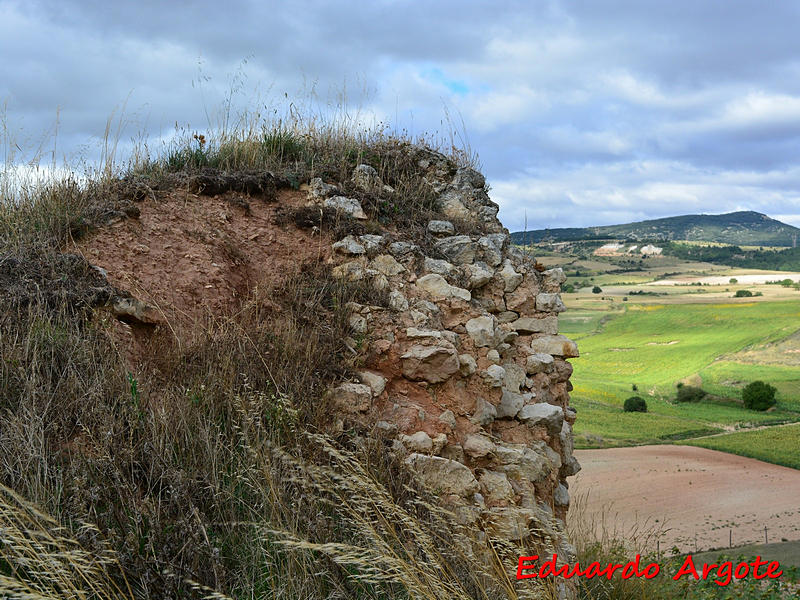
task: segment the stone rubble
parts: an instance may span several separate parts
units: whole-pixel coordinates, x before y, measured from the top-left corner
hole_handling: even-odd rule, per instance
[[[573,551],[564,533],[569,497],[567,478],[580,470],[573,454],[572,427],[577,413],[569,407],[571,365],[565,360],[579,356],[577,344],[558,333],[558,314],[566,309],[559,294],[566,277],[560,268],[543,270],[530,255],[511,245],[508,233],[497,219],[498,206],[488,198],[484,177],[470,168],[458,168],[436,152],[419,150],[416,156],[427,181],[438,194],[441,217],[427,222],[424,238],[403,237],[403,231],[388,230],[382,235],[347,236],[333,244],[333,276],[348,280],[377,281],[388,290],[388,307],[357,308],[352,328],[363,337],[364,367],[358,374],[361,383],[340,383],[331,393],[335,404],[352,423],[370,426],[395,437],[395,445],[407,453],[406,463],[468,522],[481,520],[492,534],[518,541],[533,535],[547,535],[566,561]],[[337,186],[313,179],[309,187],[309,202],[334,207],[362,220],[368,218],[358,201],[341,196]],[[374,170],[360,164],[352,179],[363,190],[387,191]]]

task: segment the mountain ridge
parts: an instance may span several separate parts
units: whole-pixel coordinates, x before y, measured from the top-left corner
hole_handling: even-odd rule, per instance
[[[613,225],[578,228],[553,228],[511,233],[512,241],[517,244],[526,244],[544,241],[565,241],[613,239],[631,241],[687,241],[712,242],[736,245],[773,246],[793,247],[800,236],[800,228],[792,226],[755,211],[737,211],[718,215],[698,214],[684,215]]]

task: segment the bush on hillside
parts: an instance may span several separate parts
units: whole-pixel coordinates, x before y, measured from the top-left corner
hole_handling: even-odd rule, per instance
[[[734,296],[734,297],[738,298],[743,297],[752,297],[753,295],[752,291],[746,290],[737,290]]]
[[[683,385],[678,388],[677,394],[676,398],[678,402],[698,402],[704,398],[708,393],[698,387]]]
[[[744,406],[749,409],[753,410],[764,411],[776,404],[775,396],[777,389],[773,386],[762,381],[758,380],[750,383],[744,389],[742,395]]]
[[[638,396],[633,396],[625,400],[623,408],[625,412],[647,412],[647,408],[646,401],[642,398]]]
[[[598,286],[595,285],[592,289],[592,293],[597,294],[602,293],[602,289]]]

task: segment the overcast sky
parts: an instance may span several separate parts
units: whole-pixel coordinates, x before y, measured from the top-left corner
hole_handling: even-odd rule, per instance
[[[65,156],[72,162],[96,157],[109,117],[120,127],[120,153],[139,135],[166,138],[179,126],[203,131],[233,91],[233,106],[279,106],[284,94],[299,104],[346,101],[349,110],[414,134],[440,129],[447,113],[480,157],[503,223],[512,230],[550,227],[602,225],[695,212],[760,211],[800,227],[800,3],[791,1],[698,0],[430,1],[315,2],[102,0],[0,1],[0,126],[0,152],[28,157],[40,147],[45,161]]]

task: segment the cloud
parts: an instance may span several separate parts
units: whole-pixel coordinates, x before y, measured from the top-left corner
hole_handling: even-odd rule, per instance
[[[6,103],[5,122],[9,137],[32,149],[57,147],[59,153],[96,159],[108,118],[122,116],[119,145],[123,152],[139,134],[165,139],[178,127],[209,128],[229,101],[231,114],[246,109],[269,111],[287,96],[299,106],[342,107],[366,121],[381,122],[415,135],[439,130],[445,140],[452,133],[478,151],[505,224],[514,231],[534,222],[541,226],[592,225],[692,212],[749,209],[796,218],[800,183],[794,164],[800,148],[800,62],[796,55],[796,26],[800,4],[677,0],[647,4],[636,0],[517,0],[493,3],[447,0],[425,5],[407,0],[385,0],[357,5],[339,0],[302,0],[289,4],[234,0],[223,8],[209,1],[110,3],[97,0],[0,1],[0,102]]]

